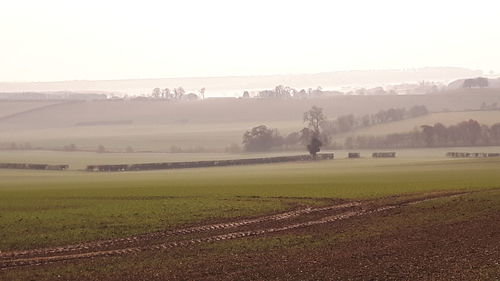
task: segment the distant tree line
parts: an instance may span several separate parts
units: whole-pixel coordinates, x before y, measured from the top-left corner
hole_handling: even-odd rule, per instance
[[[404,109],[394,109],[382,110],[375,114],[358,117],[351,115],[341,116],[329,122],[324,115],[321,108],[314,107],[304,114],[304,122],[308,125],[299,131],[290,133],[283,137],[277,129],[261,125],[245,132],[243,136],[243,149],[250,152],[297,148],[305,146],[313,156],[324,146],[332,145],[338,148],[342,147],[346,149],[399,148],[442,147],[500,145],[500,122],[491,126],[481,124],[475,120],[464,121],[455,125],[446,126],[440,123],[432,125],[424,125],[409,132],[403,133],[396,133],[378,136],[363,136],[347,137],[343,144],[339,145],[332,142],[332,136],[337,133],[347,132],[357,128],[416,117],[429,114],[425,106],[414,106],[408,110]],[[239,146],[233,145],[225,150],[231,152],[239,151]]]
[[[197,100],[201,97],[203,100],[206,89],[202,87],[199,91],[199,95],[198,95],[194,93],[186,93],[186,92],[183,87],[179,87],[171,89],[167,88],[162,89],[158,88],[154,88],[151,93],[150,97],[154,99],[173,100]]]
[[[464,121],[455,125],[448,126],[438,123],[431,125],[424,125],[419,128],[407,133],[397,133],[380,136],[365,136],[349,137],[345,139],[344,147],[347,149],[382,148],[408,148],[431,147],[445,147],[468,146],[479,146],[500,145],[500,122],[491,126],[481,125],[477,120]]]
[[[356,129],[363,128],[380,124],[399,121],[406,119],[422,116],[429,114],[428,109],[423,105],[416,105],[407,110],[406,108],[392,108],[385,110],[381,110],[374,114],[368,114],[361,116],[356,116],[352,114],[340,116],[334,120],[330,121],[324,121],[321,125],[324,131],[328,135],[333,135],[348,132]]]
[[[426,107],[422,105],[414,106],[409,109],[401,108],[393,108],[386,110],[381,110],[374,114],[369,114],[362,116],[356,116],[352,114],[340,116],[332,121],[328,120],[324,114],[321,108],[314,106],[308,111],[304,113],[303,120],[307,126],[297,132],[292,132],[285,136],[282,136],[277,129],[268,127],[264,125],[257,126],[244,133],[242,143],[245,150],[251,152],[298,148],[299,146],[306,147],[313,157],[318,152],[321,146],[327,146],[332,144],[332,137],[337,134],[351,131],[357,129],[372,126],[379,124],[398,121],[409,118],[413,118],[429,114],[429,112]]]
[[[306,90],[304,89],[298,90],[294,88],[288,86],[278,85],[274,89],[259,91],[257,97],[261,98],[272,99],[282,99],[299,98],[318,97],[323,95],[324,93],[321,87],[319,85],[316,89],[310,88]],[[250,98],[248,91],[244,91],[242,98]]]
[[[345,92],[328,90],[330,91],[324,91],[320,85],[315,89],[311,88],[299,90],[288,86],[280,85],[277,86],[273,89],[268,89],[257,92],[256,98],[275,99],[298,99],[320,97],[331,95],[392,95],[403,94],[412,95],[434,93],[442,90],[445,86],[439,83],[424,81],[420,81],[419,83],[407,84],[409,83],[387,86],[386,88],[382,87],[366,88],[360,88]],[[485,81],[481,80],[471,79],[475,81],[467,83],[477,86],[484,85]],[[244,91],[242,98],[250,98],[250,94],[248,91]]]

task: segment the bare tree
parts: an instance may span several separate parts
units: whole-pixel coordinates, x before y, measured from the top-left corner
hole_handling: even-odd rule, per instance
[[[161,94],[161,92],[160,88],[154,88],[151,95],[154,98],[159,98]]]
[[[185,89],[184,91],[183,87],[177,87],[179,88],[174,88],[174,98],[180,100],[185,93]]]
[[[311,130],[318,135],[320,134],[320,129],[321,123],[325,121],[326,119],[325,115],[323,113],[321,108],[314,106],[308,111],[303,114],[303,120],[308,126]]]
[[[170,89],[168,88],[166,88],[162,90],[162,98],[166,99],[170,99],[172,95]]]
[[[310,110],[304,113],[303,119],[306,124],[307,122],[308,128],[303,128],[303,131],[309,131],[309,143],[307,146],[308,150],[315,160],[317,152],[319,152],[321,147],[323,143],[320,139],[321,135],[320,129],[321,123],[326,121],[326,118],[322,111],[322,108],[314,106]]]
[[[108,151],[106,149],[103,145],[99,145],[97,148],[96,152],[100,153],[104,153]]]
[[[204,95],[206,90],[203,86],[203,88],[201,88],[199,92],[200,92],[201,99],[205,99],[205,96]]]

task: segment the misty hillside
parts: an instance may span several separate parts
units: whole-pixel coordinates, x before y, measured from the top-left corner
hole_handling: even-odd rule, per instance
[[[284,100],[270,99],[209,99],[201,101],[183,102],[159,101],[114,101],[110,100],[96,101],[86,101],[62,103],[46,107],[47,102],[40,102],[41,109],[31,110],[6,118],[0,119],[0,131],[13,130],[36,129],[93,125],[138,124],[202,124],[225,123],[288,121],[301,122],[302,114],[314,105],[323,107],[326,114],[330,117],[351,113],[356,114],[374,113],[382,109],[401,107],[410,107],[414,105],[425,105],[431,111],[479,109],[482,103],[500,103],[500,91],[493,89],[469,89],[458,91],[452,91],[448,94],[403,96],[344,96],[310,99],[288,99]],[[15,102],[0,102],[0,106],[14,108]],[[31,104],[20,102],[19,111],[26,110],[22,105],[34,106],[35,102]]]
[[[172,145],[192,148],[199,147],[221,151],[231,143],[240,144],[243,132],[255,126],[263,124],[279,129],[284,135],[303,128],[302,115],[314,105],[322,107],[330,120],[340,115],[351,114],[357,115],[370,114],[391,108],[409,108],[415,105],[425,105],[431,112],[477,110],[484,104],[500,104],[500,91],[495,89],[463,89],[443,94],[428,95],[378,96],[338,96],[325,98],[297,99],[210,99],[188,102],[176,102],[160,100],[133,101],[113,100],[85,101],[76,101],[56,103],[0,101],[0,107],[7,114],[1,114],[0,121],[0,143],[15,142],[21,143],[28,142],[35,147],[58,148],[74,143],[80,148],[91,150],[100,145],[121,150],[130,145],[139,150],[154,150],[166,151]],[[407,131],[414,129],[415,124],[408,121],[398,125],[396,130]],[[455,114],[452,121],[473,118],[471,114]],[[443,117],[436,116],[429,119],[422,119],[432,123],[439,122]],[[387,127],[381,126],[379,130],[387,134]],[[500,115],[494,111],[488,120]]]
[[[61,102],[51,101],[45,101],[41,100],[31,101],[9,101],[5,100],[0,102],[0,120],[6,118],[10,117],[15,114],[26,113],[33,110],[38,109],[55,104]]]

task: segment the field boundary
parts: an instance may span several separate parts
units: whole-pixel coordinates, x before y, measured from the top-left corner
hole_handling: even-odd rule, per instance
[[[322,153],[316,155],[316,157],[309,155],[283,156],[277,157],[255,158],[244,159],[222,160],[190,161],[192,162],[174,162],[152,163],[130,164],[100,165],[89,165],[86,167],[86,171],[93,172],[108,172],[131,171],[163,170],[170,169],[199,168],[243,165],[262,164],[293,162],[319,160],[329,160],[334,159],[334,153]]]
[[[62,164],[58,165],[42,164],[19,163],[0,163],[0,169],[16,169],[37,170],[57,170],[61,171],[69,169],[69,165]]]

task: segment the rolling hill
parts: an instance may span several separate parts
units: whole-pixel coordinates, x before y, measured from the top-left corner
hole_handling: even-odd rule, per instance
[[[42,100],[38,101],[31,100],[23,101],[16,101],[2,100],[0,103],[0,120],[3,119],[15,116],[16,115],[30,112],[34,110],[44,108],[44,107],[60,103],[60,101],[46,101]]]
[[[408,107],[416,105],[425,105],[431,111],[468,111],[435,114],[420,118],[382,125],[361,130],[355,134],[371,134],[408,131],[420,125],[438,122],[449,122],[454,123],[472,118],[485,123],[500,122],[500,111],[485,112],[469,111],[480,108],[482,103],[500,103],[500,89],[469,89],[457,91],[453,91],[447,94],[402,96],[341,96],[300,100],[296,99],[284,100],[258,99],[209,99],[191,102],[102,100],[54,104],[42,106],[38,103],[18,105],[14,101],[0,102],[0,108],[12,108],[10,116],[0,119],[0,143],[17,142],[21,143],[28,142],[34,147],[52,148],[59,149],[66,145],[73,144],[82,149],[94,151],[99,144],[112,151],[123,151],[127,145],[142,151],[168,151],[173,145],[187,149],[214,151],[221,151],[232,143],[240,144],[243,133],[252,127],[262,124],[278,129],[284,134],[303,128],[302,114],[314,105],[322,107],[330,120],[342,114],[351,114],[359,115],[376,112],[382,109]]]

